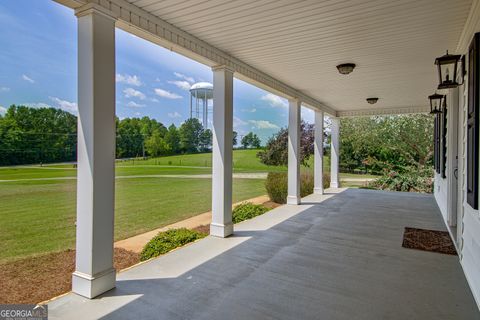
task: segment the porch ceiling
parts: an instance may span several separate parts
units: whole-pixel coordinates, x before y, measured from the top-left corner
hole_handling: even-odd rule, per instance
[[[230,1],[126,0],[132,4],[176,26],[194,36],[287,84],[338,111],[344,111],[372,109],[365,99],[369,97],[380,97],[373,109],[410,108],[426,107],[426,97],[433,92],[437,80],[433,62],[434,58],[444,53],[446,49],[455,52],[473,0],[401,0],[397,1],[369,0],[340,1],[336,0],[256,0]],[[357,63],[357,69],[349,76],[341,76],[334,66],[344,62]]]

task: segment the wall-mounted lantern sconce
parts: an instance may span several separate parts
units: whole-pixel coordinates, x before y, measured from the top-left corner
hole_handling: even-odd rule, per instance
[[[371,97],[373,98],[367,98],[366,101],[370,104],[374,104],[378,102],[379,98],[375,97]]]
[[[439,82],[438,89],[444,89],[455,88],[463,84],[464,70],[463,59],[462,62],[461,83],[457,83],[457,76],[458,64],[462,57],[461,55],[453,55],[448,53],[448,50],[447,53],[441,57],[435,59],[435,63],[438,69]]]
[[[436,93],[432,95],[431,95],[428,97],[430,101],[430,114],[437,114],[442,113],[441,107],[442,105],[443,100],[445,97],[446,96],[442,95]]]

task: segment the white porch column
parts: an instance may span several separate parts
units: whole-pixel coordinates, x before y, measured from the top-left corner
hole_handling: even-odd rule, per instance
[[[223,66],[213,67],[213,114],[212,175],[212,221],[210,227],[210,234],[219,237],[227,237],[233,233],[232,212],[232,185],[233,137],[233,70]]]
[[[299,205],[301,199],[300,194],[300,129],[301,107],[301,101],[293,99],[289,101],[289,113],[288,136],[288,189],[287,204]]]
[[[331,121],[331,175],[330,188],[340,188],[339,171],[339,166],[340,144],[340,119],[332,116]]]
[[[72,291],[88,298],[92,298],[115,287],[115,271],[113,264],[114,216],[115,112],[115,19],[102,11],[100,7],[90,4],[75,10],[78,21],[78,155],[77,182],[77,214],[76,237],[76,269],[73,274]]]
[[[315,123],[314,146],[314,194],[323,194],[324,191],[323,186],[323,152],[324,130],[324,116],[323,111],[315,111]]]

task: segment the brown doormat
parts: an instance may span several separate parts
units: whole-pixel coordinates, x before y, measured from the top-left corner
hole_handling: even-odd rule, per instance
[[[457,255],[457,252],[448,232],[444,231],[429,230],[405,227],[405,230],[403,240],[402,247],[426,251],[442,253],[444,254]]]

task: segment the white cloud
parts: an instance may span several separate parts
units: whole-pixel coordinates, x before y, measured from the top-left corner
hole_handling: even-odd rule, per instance
[[[135,75],[132,76],[127,74],[121,75],[123,74],[116,74],[116,82],[125,83],[129,85],[137,86],[141,86],[142,84],[139,77]]]
[[[250,109],[242,109],[242,111],[247,112],[254,113],[258,110],[256,108],[252,108]]]
[[[156,95],[157,95],[164,98],[171,99],[180,99],[183,97],[179,95],[159,88],[156,88],[154,91]]]
[[[37,102],[39,103],[22,103],[18,105],[22,105],[33,108],[54,108],[54,106],[41,102]]]
[[[0,87],[0,92],[6,92],[10,91],[10,88],[6,87]]]
[[[78,111],[78,106],[76,102],[72,102],[60,99],[61,98],[53,97],[48,97],[54,102],[55,102],[58,108],[68,112],[75,113],[79,112]]]
[[[159,102],[159,100],[155,98],[154,98],[149,99],[153,102],[157,102],[155,103]]]
[[[123,94],[124,93],[126,98],[128,98],[135,97],[140,99],[143,100],[146,98],[145,94],[139,91],[132,88],[127,88],[123,90]]]
[[[261,100],[268,102],[272,107],[287,107],[288,105],[287,100],[273,94],[269,93],[261,97]]]
[[[179,88],[183,90],[189,90],[191,86],[191,84],[187,81],[176,80],[174,81],[168,81],[168,83],[176,85]]]
[[[33,84],[34,83],[36,82],[31,78],[24,74],[22,75],[22,79]]]
[[[128,108],[129,107],[136,108],[140,108],[145,107],[145,104],[140,104],[133,102],[135,101],[131,101],[127,103]]]
[[[141,116],[141,113],[139,112],[135,112],[134,115],[137,116]]]
[[[172,112],[174,113],[168,113],[168,116],[171,118],[180,118],[183,116],[177,112]]]
[[[244,121],[239,118],[234,116],[233,121],[233,127],[236,128],[240,127],[241,126],[247,125],[248,123]]]
[[[191,83],[195,82],[194,78],[192,77],[187,76],[183,74],[176,72],[174,72],[174,75],[179,78],[187,81]]]
[[[7,109],[2,106],[0,106],[0,115],[4,115],[7,111]]]
[[[280,127],[276,125],[267,120],[248,120],[248,123],[252,124],[252,127],[258,129],[277,129]]]

